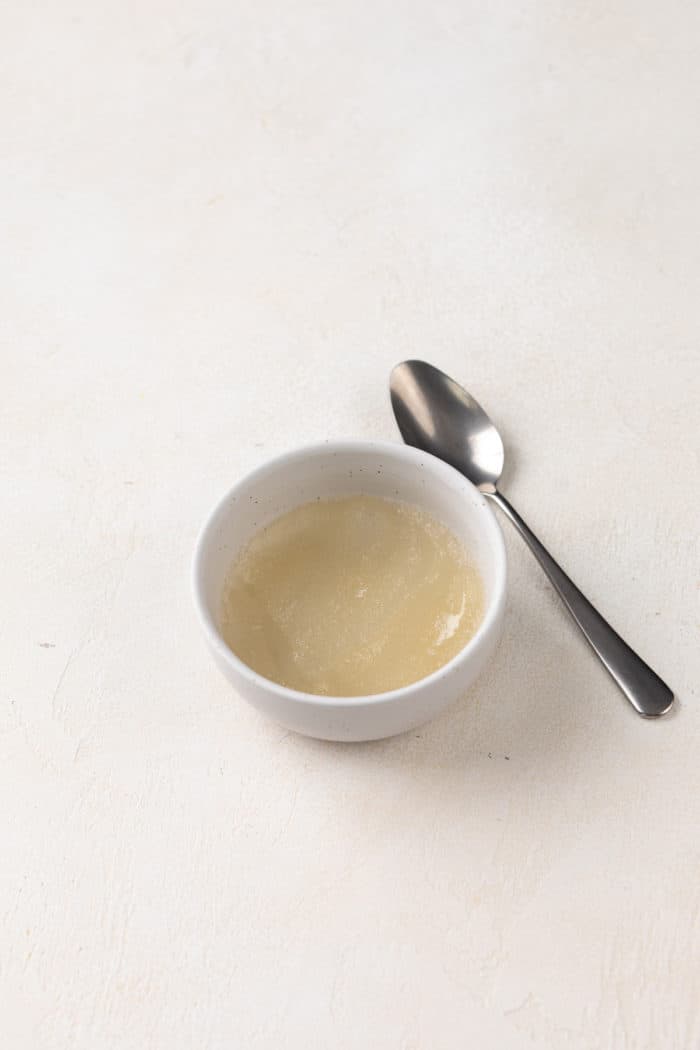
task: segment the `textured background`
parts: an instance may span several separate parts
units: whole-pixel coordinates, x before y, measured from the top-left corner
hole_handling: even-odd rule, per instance
[[[299,2],[59,2],[4,6],[0,15],[2,440],[0,746],[0,1017],[7,1050],[367,1050],[686,1048],[700,1047],[700,717],[698,713],[698,345],[700,334],[700,17],[696,3],[609,3]],[[679,693],[679,710],[657,725],[636,718],[582,643],[518,538],[507,530],[512,590],[505,634],[495,666],[463,703],[417,733],[367,746],[335,746],[298,738],[260,719],[220,679],[197,636],[187,585],[194,536],[211,503],[244,471],[294,444],[335,436],[395,437],[386,395],[389,367],[405,356],[426,356],[467,384],[501,425],[509,446],[505,490],[590,596]]]

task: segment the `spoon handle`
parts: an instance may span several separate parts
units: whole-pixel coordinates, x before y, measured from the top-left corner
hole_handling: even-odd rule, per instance
[[[590,644],[610,674],[639,714],[650,719],[667,713],[673,702],[673,693],[651,668],[635,653],[596,610],[552,557],[506,498],[497,492],[484,494],[494,500],[515,526],[528,545]]]

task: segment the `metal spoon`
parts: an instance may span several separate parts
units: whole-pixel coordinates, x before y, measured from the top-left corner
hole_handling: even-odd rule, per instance
[[[499,506],[516,527],[537,559],[600,660],[639,714],[649,718],[661,716],[670,709],[674,699],[672,691],[656,674],[623,640],[594,608],[555,561],[512,506],[497,489],[504,462],[504,447],[498,431],[480,405],[457,383],[438,369],[422,361],[406,361],[393,368],[390,383],[392,407],[404,441],[450,463]]]

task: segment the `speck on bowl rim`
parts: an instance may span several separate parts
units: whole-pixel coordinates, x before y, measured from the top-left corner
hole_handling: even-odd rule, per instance
[[[422,724],[465,693],[489,661],[500,637],[505,606],[507,573],[505,549],[501,529],[483,495],[455,469],[433,456],[401,443],[346,441],[326,441],[294,449],[264,463],[239,480],[219,501],[208,516],[197,539],[192,566],[192,590],[196,610],[207,644],[218,666],[239,693],[254,706],[290,730],[325,739],[355,741],[391,736]],[[481,576],[485,594],[485,608],[481,623],[466,645],[447,663],[422,679],[387,692],[347,697],[318,695],[288,688],[262,676],[246,664],[226,645],[217,622],[224,579],[236,556],[254,534],[281,514],[315,498],[333,498],[361,493],[402,500],[417,505],[447,525],[463,541]]]

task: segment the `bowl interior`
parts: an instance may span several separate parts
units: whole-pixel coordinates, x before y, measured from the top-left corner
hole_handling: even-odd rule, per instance
[[[236,485],[216,508],[201,535],[195,558],[195,587],[206,619],[217,635],[223,586],[230,567],[240,551],[258,530],[282,514],[309,500],[335,498],[359,493],[406,501],[420,506],[449,527],[464,544],[481,574],[485,593],[485,619],[504,586],[503,543],[500,530],[483,496],[455,470],[433,457],[406,446],[357,443],[334,443],[298,450],[263,465]]]

